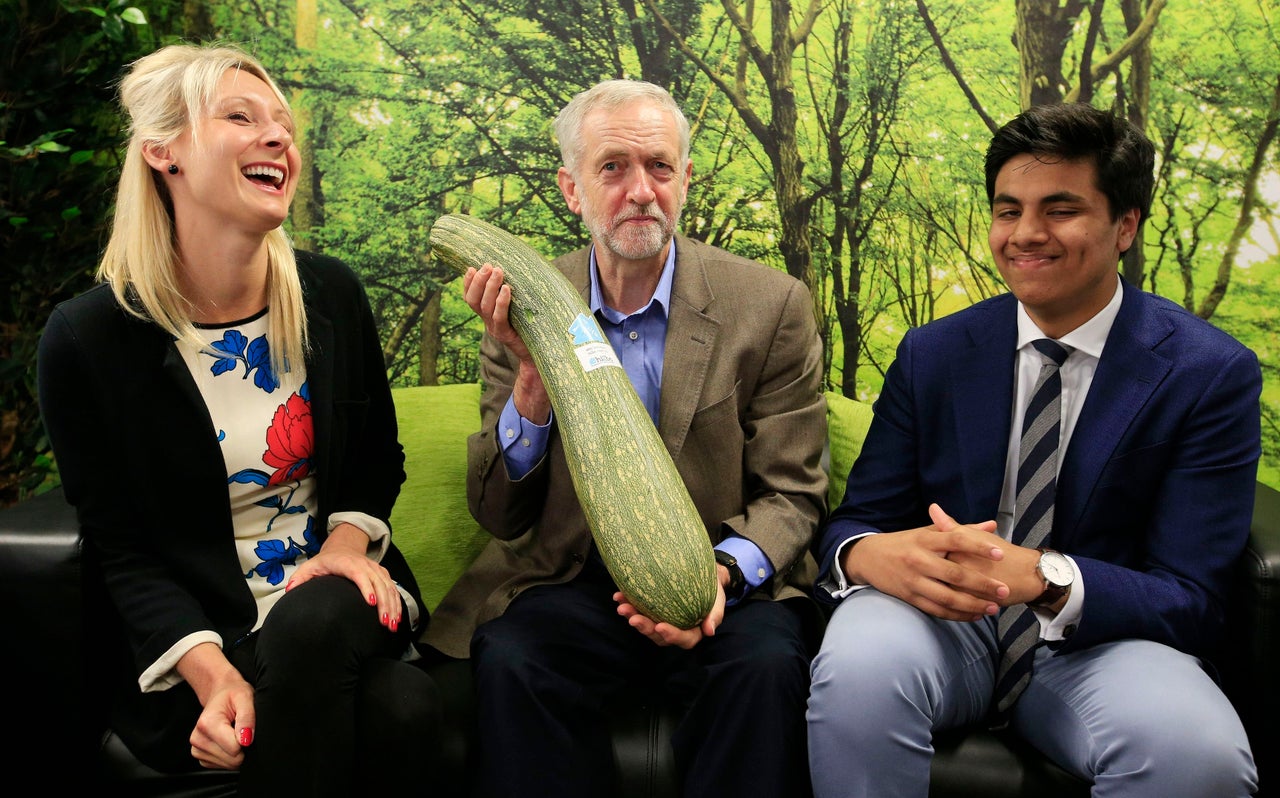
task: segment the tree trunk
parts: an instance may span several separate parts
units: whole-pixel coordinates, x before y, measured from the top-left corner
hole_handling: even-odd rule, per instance
[[[805,195],[802,181],[805,162],[800,153],[797,133],[798,125],[793,68],[794,51],[798,44],[791,32],[791,3],[787,0],[773,0],[771,14],[772,30],[771,71],[773,78],[769,83],[772,114],[769,129],[775,144],[774,187],[781,212],[781,234],[779,244],[789,274],[800,280],[817,296],[812,265],[812,250],[809,235],[811,204]]]
[[[1265,123],[1257,141],[1243,187],[1243,195],[1237,222],[1228,240],[1220,262],[1214,284],[1197,309],[1197,315],[1206,320],[1211,318],[1225,295],[1230,281],[1231,270],[1239,253],[1240,246],[1253,223],[1253,211],[1259,196],[1258,188],[1261,174],[1267,158],[1267,154],[1277,137],[1277,132],[1280,127],[1280,75],[1276,75],[1276,83]]]
[[[292,234],[296,246],[300,249],[311,249],[313,244],[310,231],[322,223],[322,204],[319,199],[319,176],[315,169],[313,147],[307,145],[308,141],[320,141],[320,136],[314,128],[311,110],[303,91],[296,89],[291,92],[290,102],[301,159],[301,166],[298,183],[290,214]],[[317,0],[296,0],[295,15],[295,43],[300,53],[304,54],[315,51],[317,45],[318,21]]]
[[[1068,0],[1062,3],[1039,0],[1016,0],[1016,17],[1015,40],[1020,57],[1019,101],[1023,110],[1033,106],[1060,102],[1070,86],[1062,71],[1063,57],[1077,19],[1086,5],[1082,0]]]
[[[837,80],[829,122],[823,126],[827,136],[826,144],[833,220],[832,229],[827,241],[832,300],[836,318],[844,342],[840,389],[842,395],[853,398],[857,397],[857,375],[860,364],[861,340],[861,262],[851,251],[846,259],[845,243],[853,238],[848,234],[852,226],[850,204],[844,200],[846,193],[845,177],[849,158],[845,150],[842,133],[853,108],[853,98],[850,79],[851,49],[853,26],[849,10],[842,5],[833,43],[835,56],[832,72]],[[824,375],[830,375],[834,354],[829,346],[824,346]],[[821,328],[825,340],[829,342],[832,338],[825,326]],[[849,265],[846,281],[844,265],[847,261]]]
[[[748,15],[732,0],[722,0],[722,5],[740,39],[738,59],[734,63],[735,75],[724,75],[718,66],[707,62],[687,41],[658,7],[657,0],[644,0],[645,6],[669,35],[677,48],[725,94],[770,161],[772,169],[772,181],[780,219],[779,249],[788,272],[812,290],[815,297],[815,318],[821,320],[823,314],[817,304],[810,237],[812,198],[806,195],[802,181],[805,164],[799,148],[792,62],[795,51],[812,31],[813,23],[822,6],[820,0],[809,0],[802,19],[795,29],[791,29],[792,3],[788,0],[770,0],[770,49],[766,50],[754,33],[753,4],[747,3]],[[746,93],[745,71],[753,65],[768,88],[770,116],[767,121],[757,113],[758,105]]]
[[[441,309],[441,290],[433,292],[423,311],[420,327],[421,332],[419,351],[420,356],[419,385],[435,385],[439,384],[438,360],[441,349],[440,331]]]
[[[214,30],[207,0],[185,0],[182,4],[183,10],[181,25],[183,38],[192,41],[201,41],[213,39]]]
[[[1146,131],[1151,91],[1152,59],[1149,37],[1130,55],[1130,69],[1128,77],[1127,117],[1134,126],[1141,130]],[[1141,287],[1145,276],[1145,249],[1142,245],[1144,225],[1134,243],[1122,260],[1122,274],[1133,285]],[[1122,7],[1127,33],[1131,36],[1137,31],[1146,15],[1146,0],[1123,0]]]

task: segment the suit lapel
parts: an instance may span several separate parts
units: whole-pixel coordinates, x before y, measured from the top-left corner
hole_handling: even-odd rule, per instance
[[[206,404],[185,361],[168,333],[155,326],[149,326],[148,337],[153,331],[162,347],[159,357],[162,379],[173,384],[182,400],[183,406],[158,408],[156,412],[168,419],[162,425],[168,432],[168,445],[186,453],[185,461],[193,468],[208,471],[197,475],[188,482],[190,492],[210,488],[208,498],[186,497],[193,506],[205,506],[202,502],[212,500],[211,508],[225,507],[229,521],[229,507],[225,492],[226,469],[216,430]]]
[[[203,398],[192,376],[175,343],[170,339],[168,334],[155,327],[156,331],[164,338],[165,342],[161,358],[161,371],[167,379],[174,384],[183,398],[200,419],[203,427],[200,434],[211,441],[216,440],[216,431]]]
[[[1164,318],[1147,313],[1148,303],[1142,291],[1125,282],[1122,305],[1110,332],[1061,466],[1055,508],[1054,535],[1070,540],[1082,517],[1103,470],[1129,427],[1172,368],[1171,362],[1154,351],[1155,347],[1173,332],[1173,327]],[[1063,541],[1055,539],[1055,545],[1064,545]]]
[[[975,513],[999,506],[1011,424],[1017,335],[1016,302],[1011,295],[1006,295],[984,305],[985,312],[971,315],[967,330],[969,344],[951,363],[950,389],[954,398],[950,404],[954,413],[966,496]],[[970,518],[962,521],[971,522],[990,519]]]
[[[669,314],[668,332],[665,345],[658,428],[669,451],[675,456],[680,452],[698,406],[711,358],[720,330],[720,322],[704,312],[714,297],[708,281],[707,266],[696,245],[689,239],[676,237],[676,263]]]
[[[306,382],[310,395],[310,409],[313,424],[315,447],[313,454],[318,484],[318,494],[321,498],[322,511],[328,510],[324,497],[330,495],[326,465],[334,462],[334,383],[333,372],[337,345],[332,321],[322,313],[311,297],[320,289],[313,284],[318,278],[300,262],[300,275],[303,281],[304,300],[308,321],[310,348],[306,364]]]

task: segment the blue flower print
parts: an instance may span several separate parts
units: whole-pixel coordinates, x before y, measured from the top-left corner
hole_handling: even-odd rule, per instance
[[[260,541],[255,548],[255,553],[262,562],[255,566],[246,574],[246,579],[256,575],[265,578],[270,585],[277,585],[283,580],[285,566],[296,564],[299,556],[311,557],[318,553],[321,546],[314,533],[314,518],[308,518],[304,534],[305,543],[300,546],[290,537],[287,541],[275,540]]]
[[[225,331],[222,340],[212,342],[210,351],[204,353],[216,359],[210,370],[213,375],[217,376],[236,369],[238,363],[243,362],[246,370],[243,378],[253,375],[255,385],[267,393],[272,393],[279,384],[275,376],[271,365],[269,344],[264,334],[251,342],[238,329]]]

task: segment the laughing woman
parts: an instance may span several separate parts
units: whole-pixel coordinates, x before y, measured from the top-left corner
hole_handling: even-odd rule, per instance
[[[46,326],[39,352],[39,400],[63,482],[128,639],[133,665],[120,689],[111,724],[138,758],[163,772],[203,767],[238,770],[241,794],[343,795],[411,787],[439,719],[436,687],[415,663],[411,640],[428,618],[414,578],[392,542],[387,520],[405,475],[392,402],[368,299],[353,273],[338,260],[293,250],[283,229],[301,167],[290,110],[280,89],[255,59],[233,47],[173,45],[135,62],[121,83],[120,95],[131,129],[111,234],[99,270],[101,285],[57,307]]]

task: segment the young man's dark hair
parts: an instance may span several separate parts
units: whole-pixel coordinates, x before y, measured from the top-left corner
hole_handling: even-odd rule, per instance
[[[1004,164],[1015,156],[1027,153],[1070,160],[1092,158],[1097,168],[1098,188],[1108,199],[1113,221],[1130,208],[1138,208],[1144,221],[1149,214],[1154,182],[1154,147],[1148,138],[1131,123],[1106,111],[1081,102],[1036,106],[1024,111],[1004,126],[993,136],[986,156],[985,169],[986,191],[989,202],[993,200],[996,178]]]

